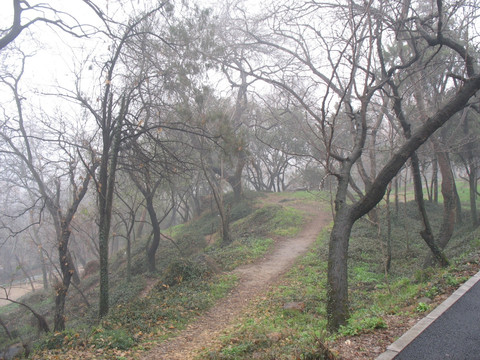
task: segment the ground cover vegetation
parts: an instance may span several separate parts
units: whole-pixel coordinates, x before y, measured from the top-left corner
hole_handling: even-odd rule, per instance
[[[479,6],[476,0],[271,1],[255,7],[244,1],[219,2],[209,7],[196,0],[74,0],[63,3],[10,0],[0,21],[0,287],[0,337],[9,354],[29,349],[34,338],[49,337],[44,346],[52,349],[65,343],[117,351],[143,346],[148,327],[177,331],[194,315],[212,305],[235,285],[235,277],[223,273],[263,256],[282,238],[296,237],[308,217],[298,201],[314,202],[318,192],[333,221],[328,241],[318,243],[316,252],[321,269],[327,256],[326,281],[320,277],[317,297],[326,301],[325,318],[328,335],[360,332],[356,328],[390,326],[380,315],[363,318],[369,324],[355,325],[362,292],[396,288],[397,272],[452,266],[456,255],[451,250],[466,251],[468,242],[451,243],[462,237],[475,242],[480,217],[477,211],[480,120],[477,93],[480,89],[478,28]],[[417,251],[423,251],[422,266],[408,263]],[[230,356],[256,348],[244,343],[242,351],[232,348]],[[432,306],[423,300],[416,307],[419,313]],[[264,193],[282,193],[281,199],[270,195],[261,207]],[[31,297],[19,300],[20,293],[32,290]],[[159,303],[170,303],[179,301],[168,310]],[[303,308],[310,303],[291,301]],[[418,235],[425,244],[420,250]]]
[[[98,294],[98,273],[89,274],[78,287],[81,294],[72,292],[69,299],[70,306],[67,312],[68,330],[55,332],[35,340],[38,335],[30,314],[16,305],[8,305],[1,308],[3,321],[9,326],[14,323],[26,324],[18,329],[11,340],[2,333],[2,342],[6,344],[16,344],[20,338],[24,343],[31,343],[37,354],[37,358],[47,358],[57,356],[84,356],[90,351],[89,356],[116,356],[119,350],[135,352],[147,349],[155,343],[174,335],[196,316],[215,304],[217,300],[225,296],[236,285],[236,277],[224,272],[253,261],[266,254],[279,236],[294,236],[302,226],[305,214],[287,206],[275,205],[260,207],[256,199],[260,194],[251,193],[251,198],[234,205],[233,197],[227,197],[227,204],[231,204],[232,219],[231,227],[234,241],[227,246],[222,246],[218,230],[218,221],[212,223],[212,219],[218,219],[218,211],[207,208],[198,218],[187,223],[173,227],[166,232],[173,238],[161,242],[157,261],[158,271],[153,274],[148,272],[143,255],[147,239],[132,248],[132,279],[126,282],[126,259],[121,256],[113,258],[112,266],[110,306],[113,310],[99,325],[97,316],[98,310],[95,299]],[[53,300],[49,291],[36,291],[21,301],[33,307],[49,321],[54,307]],[[90,304],[85,303],[85,296]]]
[[[421,268],[428,249],[412,229],[421,228],[415,202],[400,203],[399,213],[392,217],[392,262],[390,271],[385,273],[386,241],[376,225],[367,220],[356,223],[349,254],[352,307],[349,323],[334,334],[327,331],[325,303],[329,226],[320,234],[314,248],[296,264],[272,291],[255,301],[237,323],[225,331],[216,347],[204,350],[198,359],[279,359],[302,358],[307,359],[372,358],[372,347],[378,353],[396,337],[377,333],[397,325],[393,318],[417,320],[480,268],[478,257],[479,232],[461,228],[457,231],[447,251],[453,263],[449,268]],[[311,202],[327,196],[301,192],[269,196],[277,199],[270,205],[263,203],[262,197],[242,203],[234,211],[243,214],[232,222],[233,242],[225,247],[220,244],[218,232],[199,235],[197,250],[185,256],[168,240],[162,241],[158,259],[159,273],[149,274],[146,266],[140,267],[130,283],[125,281],[126,261],[121,258],[112,264],[120,278],[112,277],[111,313],[98,325],[95,306],[87,307],[79,294],[72,294],[67,330],[43,336],[32,346],[36,358],[139,358],[157,343],[174,336],[197,316],[212,306],[236,285],[236,277],[225,271],[262,257],[271,247],[274,239],[283,236],[294,237],[303,225],[306,214],[287,206],[293,202]],[[26,325],[17,334],[25,341],[36,331],[30,315],[17,305],[2,307],[2,317],[6,322],[19,320]],[[196,220],[173,228],[170,234],[180,247],[184,236],[194,229],[209,227],[212,216],[208,210]],[[38,291],[22,300],[47,318],[52,314],[53,300],[50,294]],[[84,293],[90,300],[97,294],[98,277],[91,273],[89,281],[83,281]],[[434,227],[441,222],[442,204],[428,204]],[[387,228],[385,209],[380,209],[381,228]],[[139,249],[133,248],[134,262],[142,262]],[[204,236],[216,239],[208,244]],[[364,339],[357,345],[353,345],[358,338]]]
[[[220,342],[212,348],[206,349],[196,358],[213,360],[264,359],[372,359],[384,351],[386,347],[429,311],[442,301],[480,269],[478,245],[480,232],[462,229],[456,232],[446,252],[452,261],[448,268],[423,268],[422,264],[429,250],[411,228],[422,228],[415,202],[400,205],[400,213],[392,217],[392,245],[394,249],[390,272],[385,272],[386,251],[385,238],[378,233],[378,227],[367,221],[360,221],[354,226],[349,253],[350,269],[349,273],[352,316],[347,324],[334,333],[328,332],[325,300],[327,289],[328,237],[332,227],[327,228],[320,234],[315,248],[299,261],[285,277],[280,284],[250,307],[241,320],[225,331]],[[430,204],[429,208],[434,226],[441,222],[441,205]],[[387,227],[384,209],[379,215],[383,227]]]

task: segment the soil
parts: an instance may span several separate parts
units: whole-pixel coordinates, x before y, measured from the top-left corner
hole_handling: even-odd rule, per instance
[[[239,267],[232,272],[239,276],[239,283],[226,298],[220,301],[210,310],[195,321],[175,337],[160,344],[141,357],[150,360],[154,359],[185,360],[192,359],[204,348],[213,346],[218,340],[219,335],[241,316],[247,306],[267,293],[271,286],[280,280],[281,275],[285,273],[293,264],[297,258],[306,253],[315,241],[322,228],[331,222],[331,215],[325,211],[317,204],[305,205],[305,203],[300,204],[295,201],[289,201],[287,205],[306,212],[309,216],[308,223],[295,238],[281,239],[276,242],[273,250],[265,257],[252,264]],[[278,197],[276,202],[281,201]]]

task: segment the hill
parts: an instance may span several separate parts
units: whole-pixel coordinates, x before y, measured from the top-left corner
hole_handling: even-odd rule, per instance
[[[142,245],[137,246],[133,262],[134,276],[130,283],[125,280],[125,260],[120,254],[112,267],[112,309],[108,318],[100,324],[95,321],[96,273],[82,280],[81,289],[83,296],[74,293],[69,300],[70,308],[69,330],[42,338],[36,345],[35,359],[66,359],[73,358],[96,359],[249,359],[321,359],[326,358],[371,359],[456,288],[479,268],[477,249],[480,237],[478,231],[460,228],[447,251],[454,264],[448,269],[422,269],[422,262],[428,251],[418,237],[414,203],[401,204],[400,211],[392,216],[392,267],[390,273],[385,273],[386,225],[383,221],[379,227],[366,220],[358,222],[352,235],[350,250],[350,280],[352,315],[351,321],[336,334],[328,334],[325,330],[325,291],[329,209],[321,194],[300,193],[266,194],[231,206],[233,243],[227,246],[221,246],[216,231],[216,213],[208,211],[190,223],[168,230],[171,241],[166,239],[158,255],[159,271],[155,274],[146,273],[143,267]],[[38,293],[25,301],[48,315],[48,294]],[[440,218],[441,210],[432,204],[429,210]],[[2,319],[11,316],[2,312]],[[85,305],[85,297],[91,306]]]

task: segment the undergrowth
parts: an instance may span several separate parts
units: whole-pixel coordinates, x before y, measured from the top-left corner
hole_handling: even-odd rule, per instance
[[[313,249],[293,267],[280,284],[249,310],[238,324],[224,334],[221,346],[203,351],[197,358],[213,360],[267,359],[334,359],[336,354],[328,350],[328,345],[338,340],[366,333],[378,331],[387,327],[386,315],[397,314],[417,316],[419,312],[429,311],[431,307],[422,300],[428,298],[433,300],[438,296],[455,288],[468,279],[472,272],[472,264],[478,263],[478,256],[467,255],[478,246],[479,232],[458,231],[447,249],[447,255],[453,260],[451,266],[445,269],[431,268],[423,270],[421,265],[428,251],[419,239],[417,218],[415,204],[409,203],[405,205],[401,204],[400,212],[392,221],[392,267],[389,273],[385,273],[386,238],[371,222],[361,220],[355,225],[351,235],[349,255],[349,292],[351,317],[346,325],[334,334],[326,332],[326,291],[328,230],[322,233]],[[432,226],[439,227],[438,220],[441,216],[441,208],[429,204],[429,212],[437,214]],[[298,309],[290,310],[288,304],[299,304]],[[380,208],[380,217],[385,215]]]
[[[389,274],[385,271],[386,241],[386,225],[384,209],[380,208],[381,232],[367,220],[359,220],[352,231],[349,252],[349,292],[351,317],[348,323],[335,334],[327,334],[325,303],[329,228],[320,235],[314,248],[295,264],[279,285],[253,305],[239,323],[226,332],[219,347],[205,350],[198,359],[222,360],[251,359],[332,359],[335,355],[328,350],[328,344],[336,340],[378,330],[387,327],[386,314],[418,314],[431,309],[424,298],[433,299],[459,285],[468,278],[472,263],[478,262],[478,257],[469,255],[471,250],[480,245],[480,231],[458,230],[447,250],[447,255],[454,260],[448,269],[422,269],[422,263],[428,250],[419,237],[415,203],[400,204],[398,215],[392,210],[392,266]],[[317,194],[304,192],[292,194],[275,194],[279,203],[258,208],[253,201],[241,202],[231,207],[231,230],[235,241],[224,247],[218,237],[218,217],[215,211],[205,213],[189,223],[174,227],[167,232],[176,244],[166,241],[161,244],[157,257],[158,273],[146,274],[145,263],[145,242],[136,244],[133,261],[135,270],[131,283],[125,280],[125,259],[119,256],[111,280],[111,310],[109,316],[98,324],[96,317],[97,289],[94,275],[82,281],[81,287],[86,293],[90,306],[72,289],[69,296],[68,331],[47,335],[37,345],[37,358],[65,358],[73,354],[82,354],[81,358],[141,358],[144,351],[181,330],[194,318],[212,306],[235,286],[237,277],[221,273],[262,257],[271,249],[277,238],[296,236],[303,224],[307,215],[289,206],[293,201],[315,201]],[[31,304],[51,316],[53,294],[46,292],[42,298],[31,299]],[[22,314],[21,326],[16,330],[22,337],[34,333],[33,324]],[[441,216],[441,208],[428,203],[433,228],[439,228],[438,220]],[[3,320],[20,312],[1,312]],[[144,291],[148,283],[151,291]]]
[[[68,356],[77,352],[86,352],[92,357],[120,358],[149,348],[155,343],[173,335],[185,327],[188,322],[211,307],[217,300],[225,296],[235,285],[237,280],[235,276],[220,273],[264,256],[274,244],[274,239],[279,236],[294,236],[300,229],[303,222],[303,214],[291,208],[279,205],[257,208],[252,199],[235,203],[230,207],[231,225],[234,242],[224,247],[217,235],[218,217],[215,211],[207,211],[192,221],[169,229],[168,234],[173,241],[163,241],[157,253],[157,273],[146,273],[144,251],[146,243],[136,243],[132,252],[132,280],[128,282],[126,276],[126,258],[120,254],[115,256],[110,281],[110,314],[99,323],[97,319],[97,304],[98,292],[95,274],[83,280],[81,287],[88,297],[89,307],[74,290],[69,291],[68,330],[43,337],[35,346],[37,356],[43,358]],[[51,311],[52,297],[48,295],[47,311]],[[154,283],[150,291],[144,292],[146,285]],[[25,333],[34,333],[30,327]],[[209,244],[209,239],[215,241]]]

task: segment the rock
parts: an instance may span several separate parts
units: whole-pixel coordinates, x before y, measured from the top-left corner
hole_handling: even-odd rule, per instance
[[[296,311],[303,312],[305,307],[305,303],[303,302],[291,302],[284,304],[283,309],[286,310],[291,310]]]
[[[432,303],[432,300],[430,298],[426,297],[422,297],[418,299],[417,302],[419,303],[423,303],[428,304]]]

